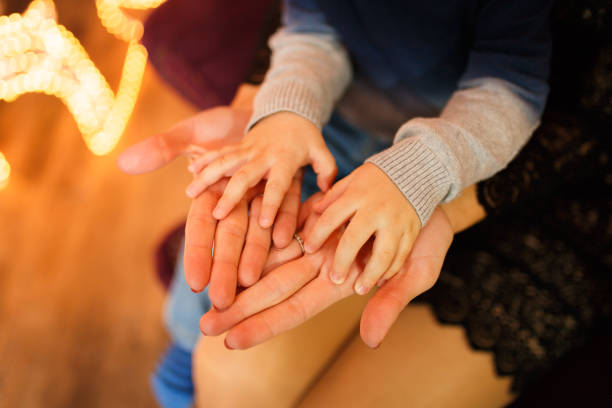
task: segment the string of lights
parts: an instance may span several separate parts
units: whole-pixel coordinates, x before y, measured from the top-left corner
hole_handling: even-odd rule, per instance
[[[53,0],[34,0],[23,15],[15,13],[8,16],[0,16],[0,99],[11,102],[24,93],[39,92],[55,96],[63,101],[73,116],[87,146],[96,155],[108,154],[117,145],[133,110],[140,88],[147,59],[146,49],[139,42],[143,32],[142,23],[124,13],[122,8],[145,9],[159,6],[166,0],[96,0],[97,13],[105,28],[116,37],[129,43],[118,90],[114,93],[81,44],[68,29],[57,23],[57,14]],[[0,152],[0,188],[8,183],[11,166]]]

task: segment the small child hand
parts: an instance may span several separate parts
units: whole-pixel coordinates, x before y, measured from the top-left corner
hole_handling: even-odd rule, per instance
[[[234,208],[249,188],[255,185],[262,179],[267,179],[259,222],[263,228],[268,228],[273,224],[278,210],[286,196],[296,172],[305,165],[311,164],[318,176],[317,181],[320,190],[327,191],[336,175],[335,160],[327,148],[320,132],[312,123],[298,115],[290,112],[279,112],[263,119],[251,129],[239,144],[208,152],[190,166],[191,171],[199,173],[187,189],[187,194],[191,197],[195,197],[224,176],[232,175],[228,184],[213,213],[215,218],[222,219]]]
[[[336,183],[315,206],[314,210],[322,213],[306,238],[305,249],[310,253],[319,249],[334,231],[350,220],[340,239],[334,258],[333,267],[330,278],[334,283],[341,284],[346,278],[353,263],[362,247],[374,236],[374,242],[371,255],[364,270],[355,282],[355,291],[362,295],[368,293],[377,282],[389,279],[401,269],[420,230],[420,221],[414,208],[386,174],[372,163],[366,163],[355,170],[348,176]]]

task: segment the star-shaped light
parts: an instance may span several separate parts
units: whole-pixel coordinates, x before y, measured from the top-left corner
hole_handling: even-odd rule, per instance
[[[166,0],[96,0],[97,13],[106,29],[115,36],[129,43],[118,91],[114,93],[81,44],[68,29],[58,24],[55,6],[52,0],[34,0],[24,14],[13,14],[9,16],[0,16],[0,99],[11,102],[24,93],[39,92],[59,97],[71,112],[89,149],[96,155],[106,155],[116,146],[132,113],[140,88],[147,59],[146,49],[139,42],[143,33],[143,24],[124,13],[122,8],[145,9],[159,6]],[[4,156],[0,154],[0,186],[7,183],[10,172],[10,167]]]

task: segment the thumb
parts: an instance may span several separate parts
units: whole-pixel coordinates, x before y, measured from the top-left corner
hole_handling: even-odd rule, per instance
[[[317,174],[317,184],[321,191],[327,191],[332,184],[337,174],[337,167],[334,158],[325,145],[324,145],[314,150],[311,154],[311,164],[315,173]]]
[[[122,171],[128,174],[140,174],[149,172],[162,167],[168,164],[172,161],[186,149],[191,139],[190,130],[186,120],[178,124],[168,131],[150,137],[130,147],[120,154],[117,160],[117,164]]]
[[[169,130],[146,139],[129,148],[118,157],[118,164],[120,169],[129,174],[139,174],[149,172],[164,166],[171,162],[180,154],[185,153],[190,146],[202,149],[216,149],[238,140],[243,136],[245,126],[250,114],[248,110],[235,109],[228,107],[218,107],[202,111],[178,123]]]
[[[420,294],[431,288],[436,281],[442,268],[444,258],[452,242],[453,234],[448,219],[442,214],[441,210],[436,210],[417,238],[412,251],[402,270],[383,285],[372,297],[368,302],[362,314],[360,326],[360,333],[363,340],[369,347],[376,348],[383,340],[402,311],[410,301]]]

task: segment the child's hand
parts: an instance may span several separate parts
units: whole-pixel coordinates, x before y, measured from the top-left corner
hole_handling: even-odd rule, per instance
[[[312,123],[296,114],[288,112],[278,112],[262,120],[250,130],[239,144],[206,153],[189,168],[198,174],[186,191],[189,196],[194,197],[226,175],[233,174],[213,213],[215,218],[222,219],[234,208],[249,188],[255,185],[262,179],[267,179],[259,221],[263,228],[269,228],[274,222],[278,209],[285,198],[296,172],[305,165],[311,164],[318,177],[317,183],[321,190],[326,191],[330,186],[336,174],[335,160],[327,148],[320,132]],[[285,245],[289,244],[291,236],[282,238],[278,244]]]
[[[371,256],[364,270],[355,282],[354,290],[359,294],[366,294],[377,282],[386,280],[399,272],[405,261],[420,230],[420,221],[416,212],[410,203],[385,173],[373,164],[367,163],[354,170],[351,174],[335,184],[332,188],[315,206],[314,210],[322,213],[306,238],[305,247],[309,253],[316,251],[323,245],[333,231],[340,227],[350,219],[350,223],[343,232],[334,257],[333,267],[330,278],[334,283],[341,284],[345,280],[353,263],[361,249],[371,237],[375,239]]]

